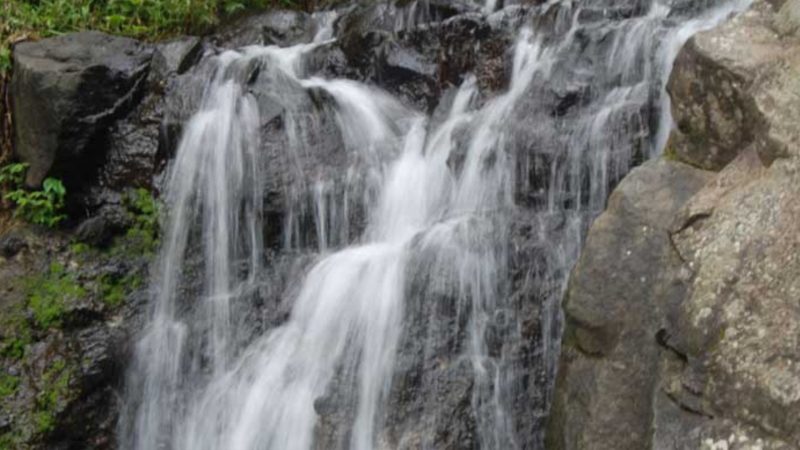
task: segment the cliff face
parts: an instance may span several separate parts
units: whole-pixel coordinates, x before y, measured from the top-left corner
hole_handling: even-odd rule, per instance
[[[777,2],[755,1],[750,10],[715,30],[695,36],[678,56],[669,86],[676,129],[662,159],[650,161],[631,173],[611,196],[607,211],[593,224],[581,258],[572,274],[564,305],[567,321],[554,406],[548,431],[550,449],[784,449],[800,447],[800,205],[800,40],[797,33],[798,1]]]

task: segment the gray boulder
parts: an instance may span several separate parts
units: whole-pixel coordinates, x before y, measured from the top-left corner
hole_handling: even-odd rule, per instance
[[[101,159],[103,146],[98,144],[107,127],[116,119],[130,111],[139,99],[147,73],[152,53],[150,47],[131,39],[111,36],[96,32],[82,32],[16,45],[13,53],[14,67],[11,88],[13,114],[15,119],[16,151],[19,158],[30,165],[26,180],[28,186],[37,186],[52,171],[67,181],[67,185],[85,182]]]

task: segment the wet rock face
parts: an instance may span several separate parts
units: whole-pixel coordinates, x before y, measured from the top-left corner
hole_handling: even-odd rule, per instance
[[[35,42],[22,42],[15,47],[11,91],[16,132],[16,152],[23,161],[30,164],[26,184],[37,187],[49,172],[65,179],[68,187],[85,183],[84,178],[93,176],[103,152],[100,144],[106,127],[130,110],[142,93],[152,51],[149,47],[131,39],[110,36],[95,32],[83,32]]]
[[[790,92],[797,79],[796,56],[800,43],[792,35],[775,33],[791,6],[756,1],[748,12],[717,29],[697,36],[680,54],[670,84],[677,127],[672,138],[669,159],[647,163],[627,176],[612,196],[607,211],[593,224],[582,256],[572,275],[564,306],[567,322],[554,408],[547,434],[552,449],[718,449],[787,449],[800,447],[797,418],[800,414],[800,348],[797,338],[800,325],[797,246],[799,211],[795,201],[800,177],[796,117],[800,109],[800,98]],[[706,171],[684,165],[676,159],[698,167],[719,171]]]
[[[141,326],[146,298],[147,257],[130,251],[107,252],[73,245],[67,236],[54,236],[21,224],[17,224],[0,238],[6,247],[14,246],[16,251],[0,253],[0,362],[3,368],[3,394],[0,400],[0,446],[11,449],[56,448],[114,448],[119,393],[116,389],[124,369],[128,342]],[[47,304],[55,316],[46,316],[38,305]],[[42,317],[51,317],[53,321],[44,326]]]
[[[309,14],[297,11],[277,11],[264,14],[255,15],[227,25],[215,35],[214,40],[215,44],[227,48],[237,48],[248,45],[273,45],[284,47],[299,43],[311,41],[316,31],[316,26]]]

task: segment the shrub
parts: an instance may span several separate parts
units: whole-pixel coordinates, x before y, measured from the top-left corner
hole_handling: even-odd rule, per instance
[[[18,216],[31,223],[43,225],[53,228],[66,218],[66,215],[60,213],[64,206],[64,199],[66,194],[66,190],[61,181],[53,178],[48,178],[44,180],[42,190],[36,191],[28,191],[22,188],[19,188],[6,194],[5,197],[16,205],[15,216]]]
[[[24,179],[24,175],[27,168],[27,164],[21,163],[12,163],[14,164],[9,164],[0,168],[0,185],[3,185],[17,187],[21,185]]]

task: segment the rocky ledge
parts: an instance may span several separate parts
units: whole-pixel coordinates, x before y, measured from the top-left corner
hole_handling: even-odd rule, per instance
[[[695,36],[680,53],[669,85],[676,128],[664,157],[647,163],[632,172],[613,193],[606,211],[591,228],[581,259],[573,271],[564,306],[567,321],[555,399],[548,432],[549,449],[800,449],[800,201],[800,37],[798,33],[800,2],[756,0],[748,11],[715,30]]]

